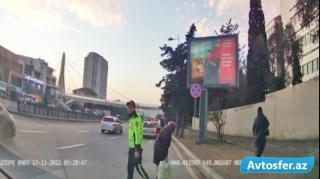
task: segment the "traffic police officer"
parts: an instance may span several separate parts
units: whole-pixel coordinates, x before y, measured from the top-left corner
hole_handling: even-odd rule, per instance
[[[136,169],[143,179],[149,179],[149,177],[142,166],[142,161],[143,141],[143,128],[142,119],[136,112],[136,105],[134,101],[129,101],[127,103],[129,118],[129,129],[128,133],[129,145],[129,149],[128,162],[127,169],[128,175],[127,179],[133,179],[134,170],[134,166]]]

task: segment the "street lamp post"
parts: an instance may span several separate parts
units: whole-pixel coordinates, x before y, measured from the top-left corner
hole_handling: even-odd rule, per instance
[[[175,39],[171,37],[167,40],[170,41],[177,40],[178,42],[178,47],[179,45],[179,34],[176,39]]]
[[[178,41],[178,45],[177,48],[179,48],[179,36],[178,34],[177,38],[172,38],[171,36],[168,40],[168,41],[172,41],[177,40]],[[178,124],[178,113],[176,110],[175,119],[176,124]]]

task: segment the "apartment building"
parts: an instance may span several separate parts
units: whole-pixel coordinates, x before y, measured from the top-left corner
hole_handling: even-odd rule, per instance
[[[281,15],[278,16],[273,19],[267,24],[265,29],[266,29],[267,40],[268,38],[269,40],[269,38],[273,33],[275,29],[275,27],[277,24],[281,24],[282,20]],[[274,64],[272,64],[271,69],[274,69],[275,71],[275,76],[280,76],[282,73],[280,66],[281,65],[277,65],[278,63],[276,58]]]
[[[303,46],[303,57],[300,63],[302,73],[304,74],[303,81],[306,81],[319,76],[319,41],[313,42],[313,35],[316,34],[319,28],[316,23],[313,23],[310,28],[301,28],[300,24],[300,20],[296,12],[295,5],[296,1],[292,0],[280,0],[281,17],[284,26],[290,22],[291,22],[294,27],[298,37],[301,42]]]
[[[107,95],[107,90],[108,70],[108,61],[98,54],[94,52],[90,52],[87,57],[85,57],[84,67],[83,82],[83,88],[88,88],[94,91],[98,94],[98,98],[102,99],[106,99]]]

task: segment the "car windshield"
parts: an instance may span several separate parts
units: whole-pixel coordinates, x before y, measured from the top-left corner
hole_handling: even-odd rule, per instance
[[[230,179],[275,179],[316,179],[319,171],[319,1],[315,0],[0,0],[0,179],[3,172],[15,179],[114,179],[163,178],[155,170],[172,169],[172,176],[166,178],[185,179],[225,178]],[[284,170],[286,159],[280,160],[273,157],[301,157],[299,161],[314,156],[314,162],[300,162],[314,165],[312,170]],[[250,155],[254,166],[260,166],[255,160],[262,160],[269,166],[266,162],[275,160],[274,164],[284,164],[276,170],[262,170],[247,170],[246,164],[240,162]],[[256,118],[257,123],[265,126],[253,127]],[[269,122],[257,120],[266,117]],[[172,142],[163,139],[172,136]],[[258,114],[258,107],[264,111]],[[278,175],[272,172],[284,172]]]

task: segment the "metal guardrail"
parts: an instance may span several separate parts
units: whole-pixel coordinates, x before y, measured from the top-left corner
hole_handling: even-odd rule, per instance
[[[39,115],[44,117],[48,117],[65,119],[84,120],[88,120],[97,121],[101,119],[101,116],[91,114],[81,113],[70,111],[59,109],[47,107],[42,105],[27,103],[18,102],[17,104],[18,106],[18,112],[20,112],[33,115]]]

